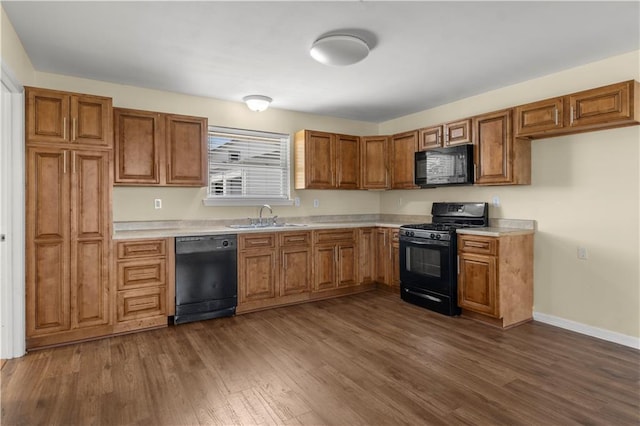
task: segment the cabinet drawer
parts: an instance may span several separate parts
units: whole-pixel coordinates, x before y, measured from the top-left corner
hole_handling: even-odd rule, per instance
[[[166,294],[165,287],[148,288],[119,291],[117,297],[117,319],[119,322],[163,315],[166,315]]]
[[[117,243],[117,251],[118,259],[127,259],[158,256],[165,256],[166,252],[166,239],[159,239],[157,240],[146,240],[124,241]]]
[[[498,242],[496,238],[491,237],[473,236],[465,235],[463,236],[459,236],[458,245],[459,251],[463,252],[484,254],[491,255],[497,255],[498,251]]]
[[[118,290],[124,290],[132,288],[148,287],[153,286],[164,286],[166,283],[166,263],[165,259],[147,259],[149,260],[138,261],[118,262],[117,266],[118,272]]]
[[[239,246],[241,250],[256,248],[275,248],[276,237],[274,233],[262,233],[264,234],[240,235],[239,238]]]
[[[310,232],[294,232],[280,233],[280,245],[285,247],[295,245],[297,246],[302,245],[308,245],[311,243]]]
[[[332,230],[320,230],[314,232],[314,243],[323,243],[341,241],[347,241],[351,242],[355,241],[355,229],[346,230],[340,229],[336,229]]]

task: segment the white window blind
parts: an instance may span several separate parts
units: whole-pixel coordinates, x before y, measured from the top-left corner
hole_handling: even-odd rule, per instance
[[[289,135],[210,126],[208,136],[209,181],[206,205],[239,203],[274,202],[290,202],[289,159]]]

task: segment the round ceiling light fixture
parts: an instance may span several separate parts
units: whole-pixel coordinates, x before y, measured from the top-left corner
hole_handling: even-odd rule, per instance
[[[313,43],[310,50],[310,55],[317,61],[323,64],[333,66],[345,66],[354,64],[361,61],[368,56],[370,50],[368,44],[363,40],[357,37],[350,35],[330,35],[325,37],[320,38]]]
[[[266,96],[258,95],[251,95],[243,97],[243,101],[248,105],[246,106],[251,110],[257,112],[261,112],[266,110],[269,106],[272,101],[272,98]]]

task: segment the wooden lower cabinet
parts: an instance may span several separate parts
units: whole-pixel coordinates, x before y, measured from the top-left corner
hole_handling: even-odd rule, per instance
[[[26,235],[26,345],[28,349],[87,339],[110,334],[112,321],[110,293],[111,193],[111,153],[107,151],[34,146],[27,147]]]
[[[114,333],[125,332],[156,327],[167,326],[169,316],[175,314],[174,243],[173,237],[164,239],[146,239],[117,241],[113,247],[117,257],[115,265],[116,284]]]
[[[358,245],[359,267],[358,275],[359,279],[359,284],[367,284],[375,282],[376,270],[376,263],[375,259],[376,247],[375,228],[360,228],[358,231]]]
[[[322,230],[314,231],[314,280],[313,291],[317,292],[358,285],[358,267],[359,263],[357,255],[356,237],[356,233],[354,229],[345,230],[341,229],[334,229],[332,230]]]
[[[399,229],[393,228],[377,228],[375,234],[376,247],[375,281],[388,289],[400,288],[399,242]]]
[[[511,327],[532,319],[533,299],[533,234],[493,237],[463,234],[458,236],[458,303],[464,315],[504,328]]]

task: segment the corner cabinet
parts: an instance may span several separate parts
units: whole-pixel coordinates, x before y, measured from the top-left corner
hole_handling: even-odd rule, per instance
[[[475,147],[474,154],[475,176],[475,185],[531,184],[531,148],[529,140],[521,139],[514,139],[512,131],[512,110],[508,109],[473,117],[473,140]]]
[[[458,238],[458,305],[463,309],[463,315],[503,328],[511,327],[532,319],[533,301],[533,234],[516,235],[495,237],[460,234]]]
[[[128,185],[143,186],[150,185],[200,187],[207,186],[207,119],[205,118],[138,110],[114,108],[115,167],[115,184],[120,185]]]
[[[329,133],[311,130],[301,130],[295,134],[294,143],[295,160],[294,165],[294,181],[296,189],[358,189],[360,185],[360,139],[356,136]]]
[[[638,82],[632,80],[579,92],[572,94],[521,105],[515,108],[516,136],[531,138],[543,138],[594,130],[615,128],[640,123],[640,112],[637,107],[640,102],[640,86]]]

